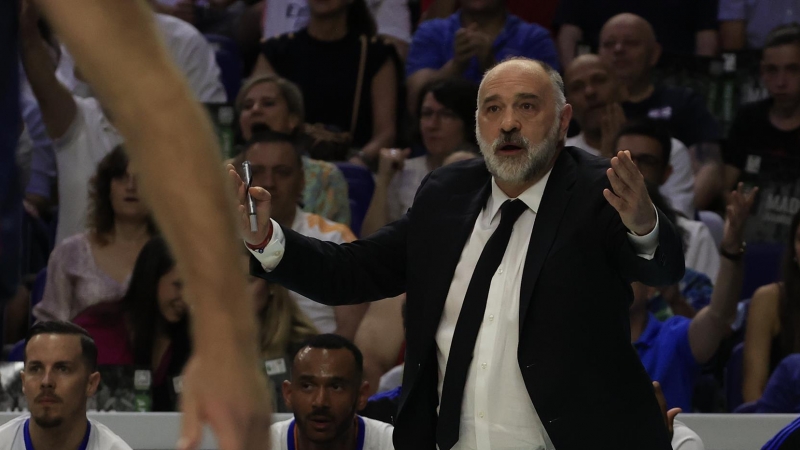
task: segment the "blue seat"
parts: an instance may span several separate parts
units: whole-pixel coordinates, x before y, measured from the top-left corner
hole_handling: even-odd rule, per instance
[[[351,211],[351,230],[358,236],[360,236],[362,224],[370,204],[375,186],[374,178],[369,170],[363,167],[349,163],[343,162],[337,162],[336,165],[342,172],[348,184],[348,196],[350,201]]]
[[[225,36],[210,34],[204,34],[205,38],[210,44],[214,50],[217,63],[221,71],[221,80],[225,88],[229,103],[233,103],[238,95],[239,90],[243,76],[243,65],[238,46],[234,40]]]
[[[746,252],[744,258],[744,276],[741,297],[742,299],[751,298],[756,289],[760,287],[780,280],[781,260],[786,248],[785,244],[779,243],[748,243]]]
[[[744,344],[743,342],[736,345],[732,351],[725,370],[725,391],[728,411],[733,411],[743,404],[742,386],[743,378],[743,356]]]

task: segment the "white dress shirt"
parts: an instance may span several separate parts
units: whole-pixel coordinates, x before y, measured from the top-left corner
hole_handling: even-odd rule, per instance
[[[528,394],[517,359],[519,336],[519,303],[524,264],[532,231],[550,171],[543,178],[520,195],[518,199],[524,201],[528,208],[515,223],[508,246],[490,286],[484,318],[475,345],[474,355],[465,386],[458,440],[453,450],[477,449],[485,450],[510,449],[553,450],[553,446]],[[508,198],[492,179],[491,195],[477,220],[456,268],[436,335],[439,380],[438,391],[440,399],[453,335],[466,292],[481,252],[500,221],[499,208]],[[285,235],[273,220],[273,238],[262,252],[252,252],[267,271],[274,269],[283,257]],[[646,259],[652,259],[658,246],[658,222],[655,229],[645,236],[628,235],[638,255]]]

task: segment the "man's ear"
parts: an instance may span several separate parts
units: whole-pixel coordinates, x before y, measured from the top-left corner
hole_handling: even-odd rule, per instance
[[[289,380],[284,380],[281,387],[283,396],[284,402],[288,409],[292,410],[293,409],[291,400],[292,384]]]
[[[561,114],[560,121],[560,133],[559,140],[563,140],[566,139],[573,113],[572,107],[568,102],[564,107]]]
[[[649,62],[649,66],[652,68],[656,66],[661,56],[662,52],[662,48],[660,44],[656,42],[654,44],[653,42],[653,47],[651,57]]]
[[[99,372],[95,371],[89,377],[87,385],[86,392],[87,397],[93,396],[96,392],[99,386],[101,380],[101,376]]]
[[[359,390],[359,394],[357,406],[357,410],[359,411],[363,410],[366,406],[368,401],[369,395],[369,389],[370,385],[369,381],[364,380],[361,384]]]

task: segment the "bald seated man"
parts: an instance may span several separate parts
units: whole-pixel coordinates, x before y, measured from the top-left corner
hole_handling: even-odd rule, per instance
[[[628,120],[621,106],[621,102],[624,98],[624,88],[609,65],[600,59],[597,55],[588,54],[577,57],[565,70],[565,84],[567,101],[572,105],[574,118],[580,126],[581,133],[566,140],[566,145],[578,147],[592,154],[610,157],[619,150],[626,150],[615,146],[617,135]],[[694,177],[688,149],[677,139],[671,137],[671,148],[669,154],[670,177],[659,188],[662,195],[669,200],[671,206],[688,218],[695,218],[694,193]]]
[[[665,121],[672,136],[689,148],[693,158],[695,177],[694,202],[697,209],[707,209],[710,204],[722,191],[722,163],[718,141],[722,137],[720,126],[707,108],[705,98],[690,89],[682,87],[655,85],[652,78],[653,70],[661,55],[661,49],[651,24],[636,14],[624,13],[613,17],[606,22],[601,31],[598,54],[603,61],[610,66],[626,91],[622,106],[627,119],[648,118]]]
[[[454,163],[433,172],[424,180],[408,213],[365,239],[340,245],[309,239],[269,219],[269,195],[262,188],[249,189],[257,204],[258,231],[251,234],[243,207],[241,234],[252,254],[252,273],[328,305],[369,302],[407,292],[407,351],[400,407],[395,422],[394,445],[398,450],[503,449],[511,448],[581,450],[612,442],[615,449],[670,449],[670,440],[649,380],[630,343],[627,311],[632,299],[631,280],[657,286],[675,283],[682,276],[684,264],[680,240],[671,222],[651,204],[642,177],[628,154],[621,152],[609,161],[563,145],[573,110],[564,98],[562,77],[548,65],[532,60],[512,58],[489,71],[480,85],[476,129],[483,158]],[[609,415],[626,426],[624,434],[597,418]],[[246,195],[240,178],[231,170],[242,206]]]

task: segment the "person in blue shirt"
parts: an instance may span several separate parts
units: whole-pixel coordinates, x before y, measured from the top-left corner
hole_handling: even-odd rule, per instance
[[[789,413],[796,414],[800,413],[800,353],[786,356],[778,365],[775,369],[768,382],[760,399],[756,403],[754,413]]]
[[[800,417],[796,419],[781,430],[769,441],[763,446],[761,450],[795,450],[800,448]]]
[[[510,57],[520,56],[543,61],[558,70],[560,66],[555,45],[548,31],[543,27],[525,22],[507,11],[504,0],[462,0],[460,10],[447,18],[430,20],[421,24],[413,36],[406,65],[409,111],[415,111],[417,96],[423,86],[437,79],[462,77],[479,85],[485,72],[498,62]]]
[[[730,334],[732,325],[735,320],[743,275],[742,259],[745,246],[742,240],[744,226],[758,189],[745,193],[741,183],[737,189],[730,194],[727,207],[725,228],[720,253],[723,257],[710,304],[702,309],[691,319],[681,316],[674,316],[661,323],[648,309],[648,301],[655,293],[657,289],[633,282],[634,301],[630,308],[630,321],[631,341],[651,379],[660,383],[669,408],[680,408],[684,411],[691,411],[693,387],[701,366],[713,357],[723,339]]]

